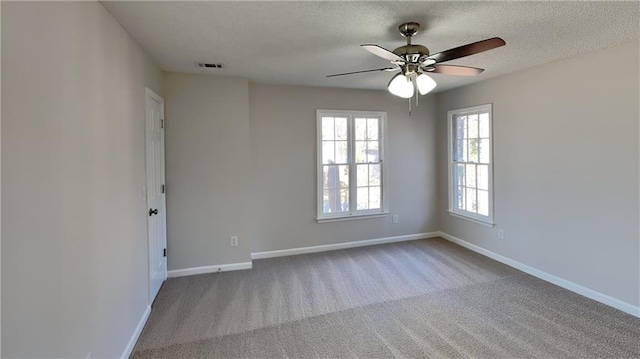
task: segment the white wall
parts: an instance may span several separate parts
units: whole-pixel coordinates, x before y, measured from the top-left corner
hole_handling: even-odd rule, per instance
[[[248,81],[244,79],[214,76],[165,73],[166,161],[167,196],[168,264],[170,270],[250,261],[250,243],[249,238],[250,214],[249,100]],[[239,236],[239,247],[230,247],[230,238],[233,234]]]
[[[437,230],[435,156],[435,103],[433,95],[421,98],[420,106],[409,117],[408,100],[399,99],[385,91],[377,91],[250,84],[250,88],[252,209],[250,229],[253,252],[277,250],[428,232]],[[399,224],[392,224],[391,217],[339,222],[316,223],[316,109],[335,109],[384,111],[388,112],[387,127],[388,138],[387,157],[389,211],[399,216]]]
[[[639,50],[638,41],[620,46],[583,55],[439,94],[438,137],[439,208],[441,229],[452,235],[509,258],[636,306],[640,305],[639,162]],[[493,102],[495,217],[497,227],[492,229],[447,215],[447,110]],[[505,229],[505,240],[497,240],[497,228]]]
[[[144,129],[145,85],[162,94],[162,74],[123,29],[98,2],[50,3],[2,2],[2,9],[2,235],[2,357],[86,357],[90,351],[92,357],[119,357],[148,305],[148,273],[145,201],[141,197],[145,182]]]

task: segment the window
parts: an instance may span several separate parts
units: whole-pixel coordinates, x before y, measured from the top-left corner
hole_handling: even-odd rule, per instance
[[[450,111],[448,113],[449,143],[449,209],[450,213],[485,224],[493,226],[492,139],[492,104]]]
[[[384,152],[385,148],[385,132],[386,112],[328,110],[317,110],[317,160],[318,222],[380,216],[386,214],[387,207]]]

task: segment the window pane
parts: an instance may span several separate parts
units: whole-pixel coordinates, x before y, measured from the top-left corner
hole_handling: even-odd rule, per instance
[[[492,134],[490,105],[482,106],[480,110],[472,109],[473,112],[464,112],[470,109],[453,110],[450,125],[451,136],[448,142],[450,147],[451,168],[450,179],[450,205],[452,209],[488,216],[492,213],[492,209],[489,205],[491,198],[492,157],[491,140]]]
[[[471,138],[477,138],[478,136],[478,115],[473,114],[475,115],[472,115],[468,116],[468,123],[467,121],[468,127],[468,137]]]
[[[455,189],[456,191],[454,194],[454,205],[459,209],[465,209],[465,188],[460,186]]]
[[[478,162],[478,140],[476,139],[471,139],[469,140],[468,141],[468,161],[471,162]]]
[[[459,116],[457,121],[458,123],[458,127],[460,132],[460,136],[457,137],[459,138],[466,138],[468,137],[467,134],[468,133],[467,128],[467,117],[465,116]]]
[[[336,141],[335,144],[336,144],[335,148],[336,152],[335,155],[335,162],[338,163],[347,163],[348,149],[348,142],[346,141]]]
[[[334,189],[324,190],[324,198],[325,202],[323,206],[324,213],[334,213],[339,212],[340,205],[339,196],[339,190]]]
[[[478,165],[477,168],[477,188],[480,189],[484,190],[488,190],[488,165]]]
[[[339,187],[342,188],[349,188],[350,179],[349,176],[349,166],[347,165],[340,165],[342,166],[338,166],[338,171]]]
[[[379,162],[379,141],[368,141],[367,144],[367,162]]]
[[[381,208],[381,194],[380,187],[370,187],[369,190],[369,209],[377,209]]]
[[[345,212],[349,210],[349,197],[347,189],[332,189],[328,190],[323,190],[323,213],[336,213]]]
[[[347,140],[347,118],[335,118],[335,139],[338,140]]]
[[[322,139],[325,140],[333,140],[334,138],[334,119],[331,117],[323,117],[322,120]]]
[[[489,202],[488,191],[478,190],[477,194],[478,196],[478,213],[482,215],[488,216],[489,214]]]
[[[330,213],[329,204],[329,199],[328,190],[323,190],[323,199],[322,212],[326,214],[326,213]]]
[[[465,184],[465,164],[456,164],[455,167],[455,186],[464,186]]]
[[[324,180],[323,189],[330,189],[339,188],[339,183],[338,166],[332,165],[323,166],[323,176]]]
[[[366,135],[367,131],[366,126],[367,123],[366,118],[355,118],[355,139],[358,140],[366,140]]]
[[[490,137],[489,124],[489,117],[488,113],[484,113],[479,115],[479,134],[481,138],[488,138]]]
[[[357,180],[356,182],[358,187],[368,186],[368,165],[364,164],[361,165],[357,165]]]
[[[322,154],[323,164],[331,164],[335,163],[334,142],[335,141],[323,141],[322,146]]]
[[[367,165],[369,166],[368,183],[371,186],[379,186],[381,182],[380,181],[381,174],[380,171],[380,165],[378,164],[370,164],[372,165]]]
[[[464,138],[464,121],[461,120],[461,117],[454,117],[454,138],[456,139],[460,139]]]
[[[480,154],[479,162],[484,163],[489,163],[490,161],[490,144],[489,139],[483,139],[481,140],[480,141],[480,146],[479,150]]]
[[[366,147],[367,143],[364,141],[355,141],[356,145],[355,146],[355,162],[359,163],[363,163],[367,162],[367,151]]]
[[[369,199],[368,192],[369,188],[367,187],[357,188],[357,210],[362,210],[369,209]]]
[[[473,212],[477,212],[476,190],[471,188],[466,188],[466,211]]]
[[[455,160],[463,162],[467,161],[466,151],[466,147],[467,141],[465,140],[458,140],[456,141],[455,156]]]
[[[476,187],[476,165],[474,164],[466,164],[465,179],[465,186],[468,187]]]
[[[378,138],[378,128],[379,130],[378,123],[378,119],[376,118],[368,118],[367,121],[367,139],[370,140],[377,140]]]
[[[382,150],[383,145],[382,118],[375,116],[361,116],[338,112],[335,114],[327,112],[327,115],[320,115],[319,152],[321,164],[320,183],[320,214],[329,217],[355,214],[359,211],[378,211],[382,209]]]
[[[349,205],[349,190],[347,189],[342,189],[340,192],[341,208],[343,212],[349,211],[350,210]]]

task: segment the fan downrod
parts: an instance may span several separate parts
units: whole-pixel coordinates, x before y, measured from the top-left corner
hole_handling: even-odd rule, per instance
[[[393,53],[403,58],[406,62],[413,63],[417,63],[423,61],[429,54],[429,50],[424,45],[412,44],[411,37],[418,33],[421,24],[414,22],[408,22],[400,25],[399,30],[402,36],[406,37],[407,44],[399,47],[393,50]],[[402,65],[399,62],[398,65]]]

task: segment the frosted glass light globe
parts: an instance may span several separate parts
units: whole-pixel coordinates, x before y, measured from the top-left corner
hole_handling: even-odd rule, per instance
[[[414,93],[414,86],[410,78],[406,76],[401,73],[396,74],[388,84],[388,88],[389,92],[393,94],[402,98],[411,98]]]
[[[425,74],[421,74],[416,78],[416,82],[418,90],[421,95],[424,95],[433,90],[436,86],[436,82],[431,78]]]

